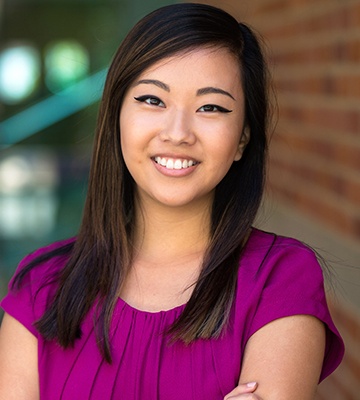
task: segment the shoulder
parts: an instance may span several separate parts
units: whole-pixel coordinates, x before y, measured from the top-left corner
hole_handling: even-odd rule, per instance
[[[322,306],[326,302],[325,297],[324,278],[323,269],[318,260],[316,253],[310,248],[298,240],[258,230],[254,230],[250,238],[240,261],[238,284],[239,288],[247,287],[252,296],[256,296],[258,300],[271,304],[274,310],[277,304],[290,312],[304,304],[315,302]]]
[[[247,244],[240,262],[238,277],[236,304],[243,303],[245,294],[253,313],[254,319],[250,335],[260,327],[275,319],[298,314],[325,315],[327,311],[323,272],[314,252],[305,245],[295,239],[283,237],[270,233],[254,230]]]
[[[31,283],[33,284],[38,281],[44,281],[48,277],[55,274],[61,270],[68,260],[71,250],[75,242],[76,238],[72,238],[64,240],[57,241],[38,249],[24,257],[20,262],[10,283],[10,287],[14,286],[13,283],[16,282],[15,286],[21,286],[21,283]]]
[[[342,340],[333,322],[328,308],[325,290],[323,268],[320,264],[316,253],[309,247],[296,239],[280,236],[255,229],[249,239],[240,261],[236,305],[239,310],[247,301],[249,310],[248,319],[248,329],[246,333],[246,339],[250,338],[253,334],[270,322],[281,318],[298,315],[314,316],[325,324],[327,337],[325,361],[322,379],[332,371],[339,363],[342,357],[344,349]]]
[[[19,269],[21,266],[25,266],[37,260],[40,260],[47,257],[52,258],[53,254],[55,258],[59,252],[60,255],[62,249],[73,246],[77,238],[73,237],[64,240],[60,240],[44,246],[37,249],[27,255],[21,260],[19,264]]]
[[[272,252],[270,254],[286,252],[298,251],[314,255],[314,251],[307,245],[300,241],[294,238],[282,236],[275,233],[265,231],[255,228],[254,227],[245,248],[246,252],[250,253],[259,252],[260,250]]]
[[[296,239],[277,235],[272,233],[254,229],[243,252],[243,256],[241,261],[240,266],[244,265],[255,274],[257,279],[262,275],[267,275],[271,274],[274,277],[280,274],[284,280],[288,275],[293,279],[295,274],[314,274],[318,280],[323,281],[322,267],[320,265],[317,255],[313,249]]]
[[[6,312],[19,321],[29,330],[35,335],[37,335],[33,323],[43,315],[49,303],[53,300],[58,284],[60,273],[68,261],[72,247],[75,242],[74,238],[56,242],[37,250],[23,258],[9,284],[8,293],[2,301],[1,306]]]

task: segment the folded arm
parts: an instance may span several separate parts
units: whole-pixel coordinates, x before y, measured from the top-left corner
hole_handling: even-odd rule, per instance
[[[225,400],[240,400],[244,399],[265,400],[314,400],[324,358],[325,344],[325,329],[323,323],[313,316],[305,315],[297,315],[276,320],[264,326],[251,337],[246,345],[239,382],[239,386],[226,396]],[[245,384],[249,382],[257,382],[251,391]]]

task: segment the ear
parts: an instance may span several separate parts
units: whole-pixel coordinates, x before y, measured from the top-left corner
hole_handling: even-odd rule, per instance
[[[245,127],[241,135],[240,140],[234,159],[234,161],[239,161],[241,158],[246,146],[248,143],[250,139],[250,129],[247,127]]]

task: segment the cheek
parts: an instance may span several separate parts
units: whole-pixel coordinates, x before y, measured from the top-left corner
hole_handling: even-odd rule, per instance
[[[227,165],[231,165],[234,160],[238,154],[241,137],[239,130],[228,130],[217,140],[216,147],[213,149],[218,152],[219,158],[223,160]]]
[[[132,149],[133,147],[131,131],[129,131],[129,125],[124,118],[120,118],[120,124],[119,122],[120,131],[119,133],[120,137],[121,149],[124,160],[126,165],[129,167],[129,157],[131,153],[132,152],[128,149]]]
[[[121,116],[120,117],[119,123],[120,131],[120,140],[122,145],[127,146],[132,143],[133,139],[137,137],[134,133],[135,128],[136,130],[136,126],[135,122],[130,114],[125,110]]]
[[[227,143],[224,145],[225,138],[221,146],[221,140],[217,142],[218,144],[216,148],[215,147],[211,157],[212,161],[212,169],[213,173],[222,179],[223,175],[224,177],[228,171],[233,163],[237,153],[236,148],[235,142]]]

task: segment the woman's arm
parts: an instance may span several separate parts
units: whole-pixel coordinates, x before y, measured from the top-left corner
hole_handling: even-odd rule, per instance
[[[37,340],[35,336],[31,333],[19,322],[8,314],[5,314],[2,323],[0,331],[0,400],[39,400],[39,384],[38,369]]]
[[[246,346],[239,383],[239,387],[246,382],[257,382],[257,386],[253,396],[241,394],[236,394],[236,389],[228,395],[225,399],[239,400],[244,398],[270,400],[314,400],[323,362],[325,346],[325,329],[322,322],[314,317],[306,315],[297,315],[276,320],[266,325],[254,334],[249,340]]]

